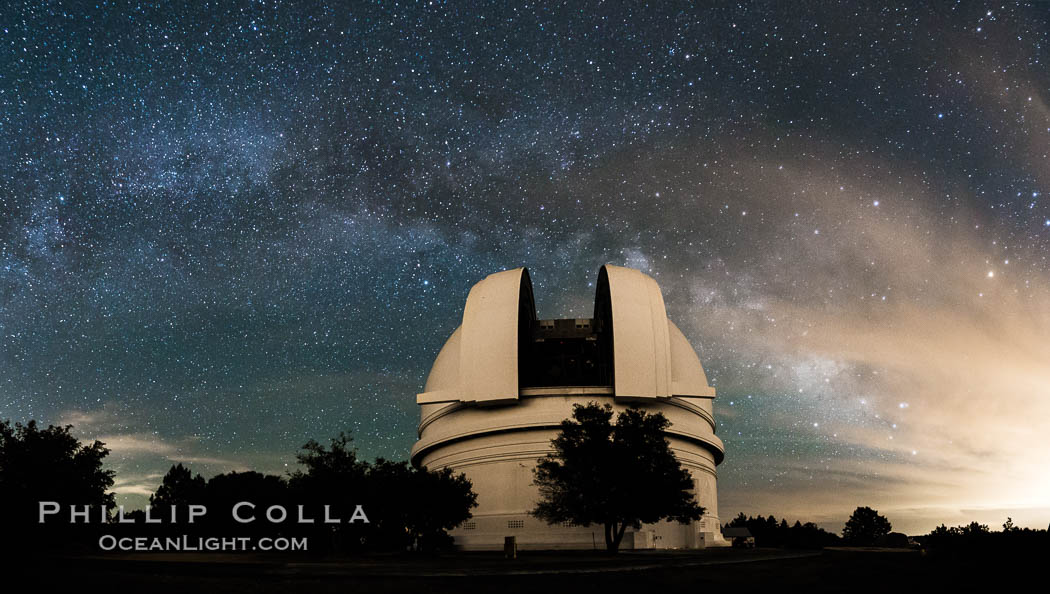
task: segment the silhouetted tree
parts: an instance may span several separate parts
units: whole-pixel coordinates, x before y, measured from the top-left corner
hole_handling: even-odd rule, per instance
[[[560,434],[551,441],[554,452],[539,460],[534,472],[534,484],[539,487],[540,499],[532,513],[551,524],[569,521],[582,525],[604,524],[606,547],[609,552],[617,552],[627,526],[639,528],[641,524],[670,519],[684,523],[701,518],[705,510],[695,501],[691,476],[674,457],[664,433],[670,422],[660,413],[650,414],[634,408],[621,412],[614,426],[611,421],[613,415],[612,406],[591,404],[574,406],[572,418],[562,421]]]
[[[250,508],[246,507],[238,511],[241,518],[254,517],[258,520],[250,523],[254,526],[261,526],[267,508],[273,505],[284,505],[288,503],[288,485],[283,477],[275,475],[267,475],[254,471],[222,473],[208,480],[205,491],[207,504],[209,510],[208,519],[210,523],[217,523],[244,526],[248,526],[235,521],[233,517],[233,509],[238,503],[245,502],[251,503],[254,507]]]
[[[352,437],[341,431],[338,437],[331,439],[330,448],[326,450],[324,446],[312,439],[303,446],[301,451],[296,457],[299,462],[307,471],[297,470],[290,475],[293,483],[306,478],[315,483],[324,482],[333,486],[337,485],[349,487],[362,480],[366,473],[368,465],[358,459],[356,449],[351,447]]]
[[[883,516],[879,515],[877,511],[869,507],[858,507],[847,521],[843,530],[843,538],[851,544],[856,545],[869,546],[875,543],[876,539],[888,534],[892,528],[891,523]]]
[[[368,529],[370,548],[397,550],[409,549],[431,551],[451,547],[454,539],[446,532],[471,517],[471,509],[477,505],[471,482],[463,475],[454,475],[449,468],[434,472],[412,467],[406,462],[393,462],[379,458],[369,469],[367,479],[369,494],[367,505],[370,521]],[[419,505],[424,500],[427,505]]]
[[[367,548],[371,550],[435,550],[452,546],[452,538],[447,531],[471,517],[471,509],[477,505],[471,482],[462,474],[454,475],[450,469],[431,471],[412,467],[406,462],[395,462],[379,459],[373,464],[359,460],[350,436],[340,432],[327,449],[311,439],[297,457],[304,468],[291,473],[289,484],[296,500],[306,502],[315,510],[331,505],[332,516],[347,520],[351,519],[357,506],[361,505],[368,518],[368,523],[343,524],[317,528],[330,538],[330,546],[343,549]]]
[[[156,508],[167,506],[176,506],[182,509],[191,504],[204,504],[206,496],[206,480],[199,474],[194,476],[189,469],[179,463],[172,466],[162,480],[162,484],[158,488],[154,494],[149,497],[150,505]]]
[[[356,549],[365,546],[364,527],[359,524],[323,524],[324,510],[328,509],[331,517],[346,520],[352,517],[355,506],[363,504],[368,491],[366,483],[368,464],[358,459],[357,452],[351,445],[352,437],[342,432],[337,437],[331,439],[328,449],[311,438],[296,456],[303,468],[290,473],[289,484],[293,499],[299,504],[304,504],[310,515],[317,518],[318,523],[310,527],[315,543],[331,549]]]
[[[10,534],[19,531],[18,546],[32,545],[35,538],[43,534],[38,525],[39,501],[53,501],[60,505],[60,514],[49,517],[48,530],[54,543],[54,533],[71,529],[69,510],[70,506],[91,506],[91,521],[98,524],[103,506],[107,511],[114,507],[114,495],[107,492],[114,482],[114,471],[102,469],[103,460],[110,451],[98,440],[89,445],[83,445],[71,434],[72,424],[62,427],[50,425],[42,431],[33,419],[24,424],[0,420],[0,509],[4,510],[6,527]],[[17,540],[8,536],[2,540],[12,547]]]
[[[965,537],[974,537],[989,534],[990,530],[988,526],[975,521],[961,528],[960,533]]]

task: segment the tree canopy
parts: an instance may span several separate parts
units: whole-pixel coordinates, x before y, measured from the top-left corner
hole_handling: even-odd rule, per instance
[[[101,441],[95,441],[89,445],[81,444],[71,433],[72,425],[62,426],[49,425],[46,429],[40,429],[35,421],[13,424],[9,421],[0,421],[0,503],[10,518],[28,518],[36,522],[38,501],[55,501],[65,508],[71,505],[90,505],[95,509],[102,505],[109,509],[114,506],[113,494],[107,492],[114,482],[114,471],[102,469],[104,457],[110,452]]]
[[[51,425],[42,430],[33,419],[24,424],[0,420],[0,506],[5,512],[5,527],[18,537],[6,537],[0,544],[0,555],[21,554],[44,547],[52,548],[70,546],[71,540],[66,536],[80,527],[69,523],[70,506],[90,506],[92,518],[114,507],[114,495],[108,492],[114,483],[114,471],[103,469],[103,460],[109,452],[99,440],[85,446],[71,434],[72,425],[60,426]],[[41,501],[56,502],[65,513],[64,517],[57,517],[45,526],[38,525],[39,505]]]
[[[559,434],[551,441],[553,452],[539,460],[534,472],[534,484],[539,487],[540,499],[531,513],[551,524],[569,522],[587,526],[598,523],[604,526],[607,551],[617,552],[627,527],[640,528],[641,524],[668,519],[684,523],[699,519],[705,511],[695,500],[691,475],[674,456],[663,431],[671,424],[663,415],[633,408],[620,412],[614,425],[612,406],[593,403],[574,405],[572,418],[562,421]]]
[[[194,476],[189,469],[179,463],[172,466],[163,478],[162,483],[150,498],[150,505],[155,507],[166,506],[173,506],[183,507],[192,504],[201,504],[205,498],[206,481],[201,474]]]
[[[373,549],[398,550],[435,550],[452,546],[452,538],[446,532],[471,517],[471,509],[477,505],[471,482],[462,474],[454,475],[449,468],[433,471],[411,467],[407,462],[393,462],[381,458],[372,463],[360,460],[349,435],[342,433],[332,440],[328,448],[311,439],[297,457],[303,469],[291,473],[289,486],[296,499],[315,506],[332,504],[333,514],[343,518],[351,518],[358,503],[368,512],[369,523],[356,532],[353,543],[343,540],[342,547],[361,545]],[[341,531],[348,533],[353,527],[343,526]]]

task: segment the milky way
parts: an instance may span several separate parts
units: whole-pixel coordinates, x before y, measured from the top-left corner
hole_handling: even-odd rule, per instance
[[[106,441],[121,503],[140,505],[175,460],[207,475],[233,470],[287,471],[302,443],[351,431],[363,457],[407,458],[419,414],[414,401],[437,351],[458,323],[469,286],[493,271],[525,265],[531,270],[541,317],[589,316],[598,267],[605,262],[640,268],[661,283],[671,317],[695,345],[717,392],[716,415],[728,454],[718,473],[722,520],[741,511],[817,521],[835,530],[857,504],[878,507],[898,528],[914,532],[973,519],[1043,526],[1050,520],[1050,344],[1050,124],[1047,7],[973,3],[867,7],[781,3],[699,9],[662,2],[646,8],[430,3],[326,4],[227,1],[179,8],[148,3],[8,3],[0,13],[0,418],[74,424],[78,437]]]

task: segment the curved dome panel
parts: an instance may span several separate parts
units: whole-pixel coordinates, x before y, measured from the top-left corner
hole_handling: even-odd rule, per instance
[[[457,327],[446,341],[435,360],[427,377],[424,392],[441,392],[457,391],[459,384],[459,367],[461,327]]]
[[[519,388],[518,358],[519,330],[524,323],[525,328],[536,316],[531,284],[527,270],[522,267],[489,275],[470,290],[464,309],[460,350],[460,375],[463,401],[492,402],[517,400]]]
[[[671,390],[673,395],[678,396],[715,397],[715,389],[709,386],[708,381],[697,354],[688,340],[677,326],[668,319],[667,324],[669,332],[671,361]]]
[[[490,275],[472,287],[465,304],[462,324],[452,333],[433,364],[423,393],[417,395],[417,403],[424,405],[455,402],[495,404],[517,402],[524,379],[530,377],[522,369],[534,371],[538,361],[523,355],[545,340],[570,345],[563,355],[571,362],[597,356],[599,362],[606,361],[612,371],[600,385],[612,387],[614,396],[629,399],[669,398],[673,396],[711,398],[714,394],[694,349],[679,328],[668,319],[661,291],[654,279],[637,270],[605,264],[600,270],[595,300],[594,333],[574,340],[597,345],[597,349],[580,354],[570,350],[572,338],[537,335],[537,328],[554,328],[554,321],[545,321],[547,326],[538,325],[530,279],[526,268],[517,268]],[[586,333],[591,326],[591,320],[576,320],[576,331]]]
[[[595,316],[605,323],[611,323],[615,396],[620,397],[643,398],[667,397],[671,395],[670,345],[666,311],[661,292],[655,280],[637,270],[605,264],[600,270],[596,297]]]
[[[487,403],[511,402],[517,400],[519,393],[519,344],[536,318],[535,307],[531,284],[527,270],[522,267],[489,275],[470,289],[464,309],[462,324],[449,339],[431,370],[424,393],[417,395],[417,403],[422,404],[457,401]],[[458,347],[458,351],[454,356],[450,350]]]

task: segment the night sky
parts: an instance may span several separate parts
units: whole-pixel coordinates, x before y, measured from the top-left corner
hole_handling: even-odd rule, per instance
[[[491,272],[526,265],[532,275],[540,318],[590,317],[598,268],[604,262],[638,268],[661,284],[670,316],[693,343],[718,394],[715,414],[728,454],[718,473],[722,521],[742,512],[816,521],[835,531],[858,504],[875,507],[906,533],[973,520],[1045,527],[1050,519],[1050,60],[1050,7],[976,3],[888,7],[783,2],[696,9],[687,4],[556,6],[442,3],[289,3],[222,1],[177,8],[157,4],[13,2],[0,7],[0,419],[74,424],[77,437],[105,441],[120,503],[139,507],[177,460],[206,475],[248,469],[284,474],[302,443],[351,431],[362,456],[407,459],[419,417],[414,400],[441,345],[458,324],[469,287]]]

